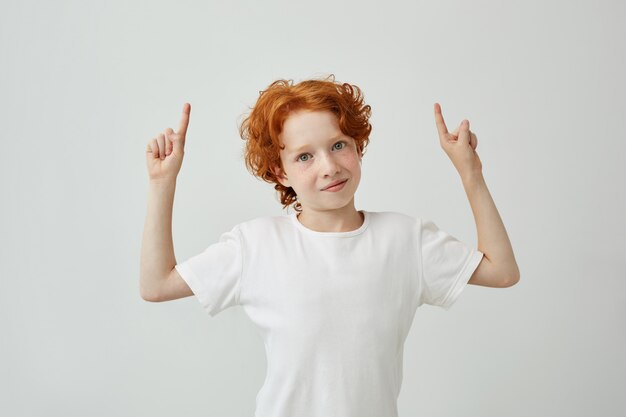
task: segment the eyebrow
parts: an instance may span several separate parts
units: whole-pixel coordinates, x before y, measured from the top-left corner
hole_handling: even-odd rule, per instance
[[[311,145],[308,144],[306,144],[296,149],[289,151],[288,150],[288,154],[294,154],[298,153],[307,148]],[[338,135],[333,137],[329,139],[329,143],[331,141],[334,141],[341,138],[343,136],[340,134]]]

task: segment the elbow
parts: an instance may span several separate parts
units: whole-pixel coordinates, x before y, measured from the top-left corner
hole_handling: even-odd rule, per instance
[[[156,295],[154,291],[149,291],[147,290],[142,287],[140,287],[140,296],[144,301],[151,302],[158,302],[160,301],[157,294]]]
[[[506,280],[506,284],[505,287],[510,287],[515,285],[519,282],[520,278],[520,274],[518,269],[515,273],[511,274],[509,274],[509,278]]]
[[[155,297],[149,296],[148,296],[141,294],[141,298],[145,301],[150,302],[158,302],[158,301]]]

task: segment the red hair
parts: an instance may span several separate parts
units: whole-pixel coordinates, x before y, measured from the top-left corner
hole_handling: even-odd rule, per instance
[[[266,90],[262,91],[255,105],[239,127],[240,137],[246,141],[244,158],[247,169],[255,176],[271,184],[275,184],[274,189],[278,191],[283,209],[296,202],[295,210],[301,212],[301,206],[292,187],[285,187],[278,181],[274,168],[283,168],[279,152],[285,147],[280,145],[279,139],[284,123],[292,111],[300,110],[319,111],[330,111],[336,115],[342,133],[354,139],[359,152],[362,156],[369,142],[369,137],[372,127],[369,121],[371,114],[371,106],[364,104],[362,91],[355,85],[336,82],[333,73],[325,79],[312,79],[302,81],[294,85],[292,80],[279,79],[271,83]]]

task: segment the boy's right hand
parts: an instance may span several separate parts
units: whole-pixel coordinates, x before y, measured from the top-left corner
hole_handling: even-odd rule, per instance
[[[148,173],[150,180],[175,180],[181,167],[184,154],[184,148],[191,107],[190,103],[185,103],[183,109],[183,114],[180,122],[178,131],[174,132],[170,127],[166,129],[148,142],[146,153]]]

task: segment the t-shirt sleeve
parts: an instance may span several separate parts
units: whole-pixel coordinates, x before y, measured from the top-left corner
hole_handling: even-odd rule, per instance
[[[421,261],[419,271],[422,292],[419,305],[424,303],[441,307],[447,310],[453,305],[464,288],[482,259],[484,254],[476,249],[470,247],[453,236],[442,230],[432,221],[425,219],[418,219],[421,253]]]
[[[217,242],[209,246],[202,252],[176,265],[175,268],[193,292],[205,310],[210,316],[214,316],[226,308],[239,304],[239,298],[243,259],[240,230],[236,225],[231,231],[223,233]]]

